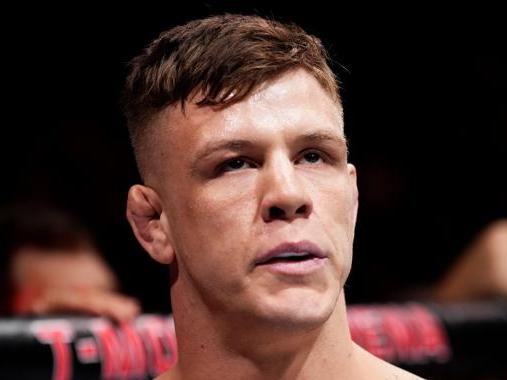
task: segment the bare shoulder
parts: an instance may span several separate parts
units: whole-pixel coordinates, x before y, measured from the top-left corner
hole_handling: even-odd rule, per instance
[[[382,362],[386,364],[386,369],[385,367],[386,372],[383,378],[383,379],[388,380],[424,380],[424,379],[414,374],[393,365],[385,362]]]
[[[363,365],[365,372],[368,372],[367,377],[368,379],[389,380],[424,380],[424,379],[414,374],[393,365],[378,358],[356,345],[356,351],[359,358]]]

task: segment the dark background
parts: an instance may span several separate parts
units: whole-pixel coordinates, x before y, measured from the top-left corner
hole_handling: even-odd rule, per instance
[[[1,91],[3,107],[0,131],[0,205],[29,200],[45,201],[71,211],[91,229],[110,264],[115,268],[127,293],[140,297],[147,311],[169,311],[167,269],[153,262],[136,243],[123,214],[129,186],[139,181],[125,126],[117,103],[126,71],[126,63],[163,30],[191,19],[224,12],[254,13],[294,22],[321,38],[330,50],[343,90],[346,130],[350,141],[351,161],[359,168],[360,206],[353,271],[347,290],[348,302],[384,301],[398,297],[405,290],[437,280],[481,228],[494,219],[507,216],[507,87],[506,30],[501,12],[494,9],[454,9],[449,12],[437,7],[357,9],[316,1],[302,5],[275,5],[264,2],[185,2],[181,4],[123,6],[113,9],[90,5],[32,7],[28,5],[3,10]]]

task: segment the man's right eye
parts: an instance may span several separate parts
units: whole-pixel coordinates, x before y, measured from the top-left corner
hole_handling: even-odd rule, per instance
[[[252,167],[250,163],[243,159],[239,158],[237,158],[229,160],[222,164],[220,168],[222,172],[226,172],[235,171],[242,169],[246,169]]]

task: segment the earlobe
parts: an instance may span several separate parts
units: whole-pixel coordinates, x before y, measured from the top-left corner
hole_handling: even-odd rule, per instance
[[[156,260],[161,263],[170,264],[174,258],[174,250],[167,224],[163,222],[163,209],[158,194],[152,189],[146,186],[140,185],[133,185],[129,191],[128,195],[126,215],[128,220],[137,239],[146,251]]]

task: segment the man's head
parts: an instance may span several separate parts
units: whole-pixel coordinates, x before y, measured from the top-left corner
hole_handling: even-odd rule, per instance
[[[157,141],[157,134],[149,129],[161,111],[172,105],[180,104],[184,107],[189,100],[198,105],[224,108],[242,100],[261,84],[273,79],[288,71],[302,67],[317,80],[332,99],[340,103],[338,88],[334,74],[327,64],[327,54],[320,41],[295,25],[288,25],[254,16],[224,15],[193,21],[163,33],[146,48],[144,52],[131,62],[131,71],[128,77],[124,94],[124,107],[130,134],[141,175],[147,182],[155,176],[150,174],[156,169],[153,148]]]
[[[192,22],[164,33],[134,62],[126,87],[126,113],[136,156],[145,184],[133,186],[129,194],[127,216],[140,243],[159,262],[172,264],[173,303],[191,305],[198,312],[219,314],[242,320],[279,322],[279,326],[313,326],[327,319],[333,311],[350,269],[357,201],[355,170],[347,161],[347,148],[343,128],[342,110],[335,79],[326,62],[326,54],[319,40],[298,28],[256,17],[227,15]]]
[[[36,303],[39,302],[40,296],[50,289],[74,292],[90,290],[112,291],[116,289],[118,284],[115,276],[99,254],[86,230],[75,220],[64,212],[35,204],[16,205],[3,209],[0,213],[0,229],[1,285],[0,304],[4,313],[14,314],[34,312],[37,308]]]

